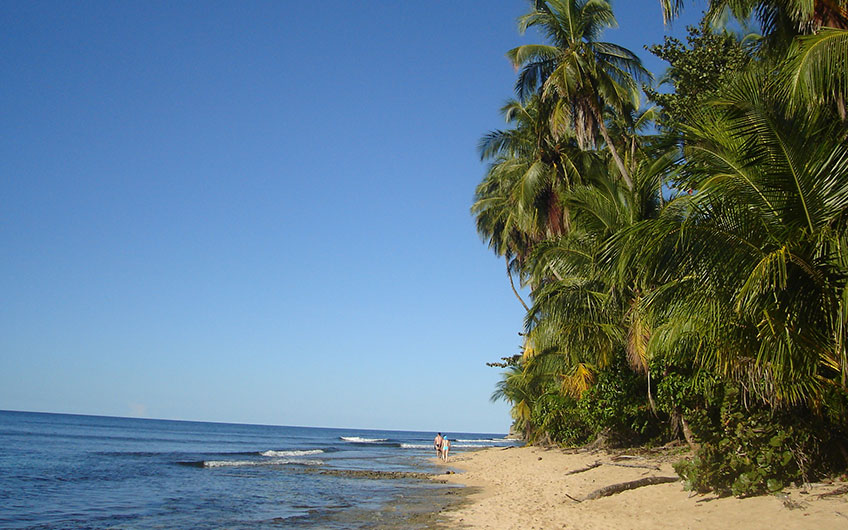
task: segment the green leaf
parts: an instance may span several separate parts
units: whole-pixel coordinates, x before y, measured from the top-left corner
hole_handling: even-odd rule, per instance
[[[782,490],[784,486],[782,481],[778,479],[772,478],[767,480],[767,487],[769,492],[773,493]]]

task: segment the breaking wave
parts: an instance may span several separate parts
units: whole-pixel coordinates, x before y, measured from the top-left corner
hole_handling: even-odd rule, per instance
[[[320,460],[302,460],[280,459],[273,459],[271,460],[210,460],[191,462],[179,462],[179,464],[189,466],[207,468],[233,467],[279,466],[286,465],[320,466],[325,464]]]
[[[389,440],[385,438],[366,438],[355,436],[345,437],[347,436],[341,436],[340,439],[347,442],[356,443],[379,443],[386,442]]]
[[[269,450],[259,453],[261,456],[270,457],[288,457],[307,456],[321,454],[325,452],[320,449],[315,449],[313,450],[291,450],[285,451]]]

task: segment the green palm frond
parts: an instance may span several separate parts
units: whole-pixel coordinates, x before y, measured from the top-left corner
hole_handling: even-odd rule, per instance
[[[676,18],[682,9],[684,4],[684,0],[660,0],[660,4],[662,9],[664,22],[665,24],[669,24],[672,20]]]
[[[836,104],[843,120],[845,119],[845,108],[848,97],[848,30],[826,28],[815,34],[798,38],[788,64],[789,80],[788,84],[792,101],[797,106],[808,106],[830,103]]]

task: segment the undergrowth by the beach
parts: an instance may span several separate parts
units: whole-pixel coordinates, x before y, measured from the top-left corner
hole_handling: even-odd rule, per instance
[[[665,375],[655,385],[651,399],[645,392],[645,379],[621,366],[613,366],[600,373],[595,385],[576,399],[552,391],[543,397],[532,412],[538,435],[527,441],[542,445],[607,449],[623,448],[642,450],[659,447],[675,441],[683,445],[683,425],[695,443],[678,447],[688,455],[677,454],[675,469],[684,480],[686,488],[703,493],[711,491],[721,496],[732,495],[741,497],[776,492],[793,483],[807,482],[844,471],[848,463],[842,444],[846,430],[838,421],[802,408],[775,408],[749,397],[739,385],[712,377],[698,376],[687,371],[657,363],[652,369]],[[832,409],[838,407],[845,396],[830,396]]]
[[[644,379],[626,368],[621,361],[598,374],[597,383],[576,399],[555,391],[547,392],[532,411],[532,422],[537,428],[535,432],[543,435],[542,439],[530,438],[530,443],[539,441],[574,447],[597,441],[604,447],[630,447],[652,443],[660,439],[663,432],[666,428],[664,415],[658,415],[651,410],[647,395],[644,391]]]
[[[703,414],[700,421],[692,425],[701,443],[693,458],[675,463],[675,469],[684,480],[687,489],[703,492],[713,491],[720,495],[748,496],[776,492],[793,482],[805,482],[844,470],[847,463],[841,452],[841,429],[819,416],[799,410],[775,410],[756,403],[745,406],[738,387],[725,384],[718,415]]]

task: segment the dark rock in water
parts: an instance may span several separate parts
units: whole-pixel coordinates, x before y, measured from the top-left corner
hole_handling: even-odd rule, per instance
[[[386,471],[366,470],[314,470],[318,473],[324,475],[371,479],[418,479],[422,480],[429,479],[432,475],[426,473],[414,472]]]
[[[514,423],[510,428],[509,433],[505,439],[512,440],[517,440],[521,441],[525,439],[521,431],[515,427]]]

